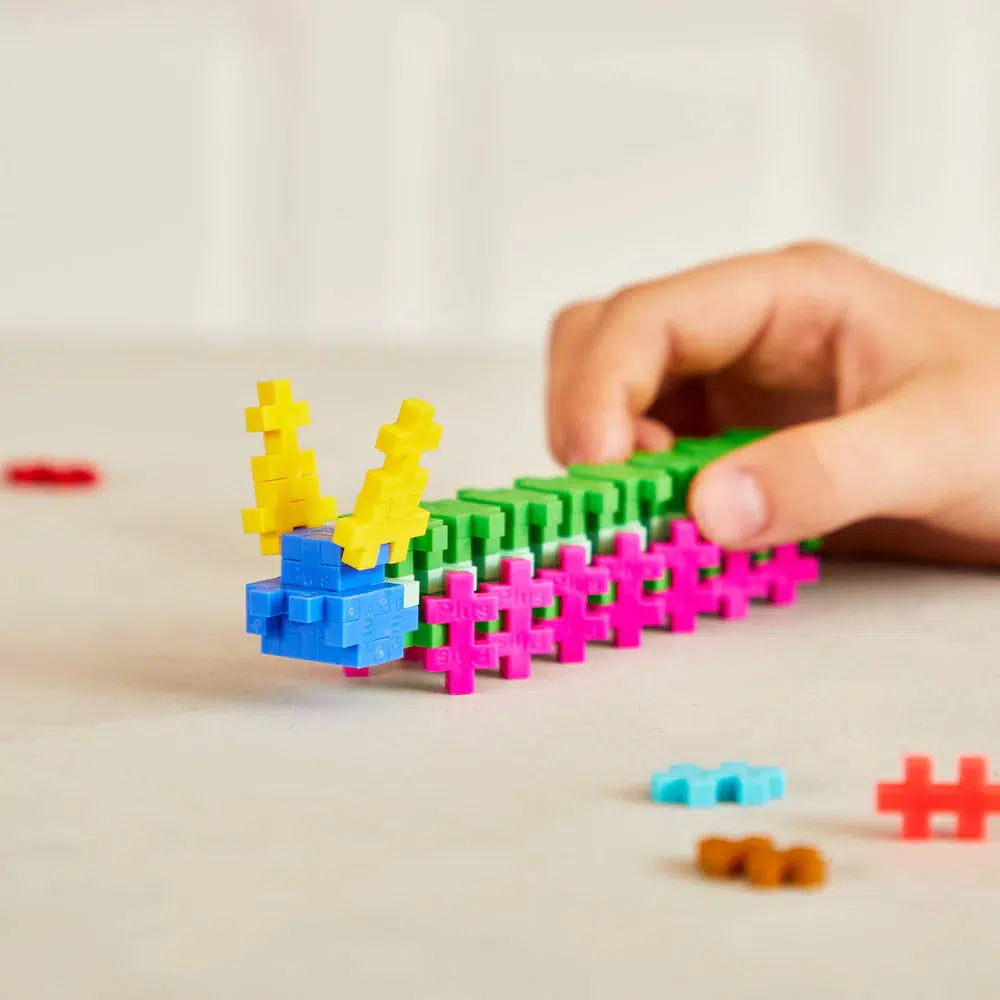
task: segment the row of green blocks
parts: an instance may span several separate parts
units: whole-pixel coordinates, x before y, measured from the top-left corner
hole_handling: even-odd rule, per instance
[[[525,557],[536,567],[558,565],[560,547],[569,544],[583,545],[592,554],[613,551],[617,533],[636,530],[646,541],[669,537],[671,521],[687,515],[687,496],[692,479],[700,469],[721,456],[768,433],[760,430],[731,430],[715,438],[679,438],[672,449],[658,453],[638,452],[625,463],[569,466],[566,476],[517,479],[512,489],[459,489],[457,498],[422,503],[431,516],[424,536],[414,539],[405,560],[387,567],[387,577],[398,581],[417,580],[421,595],[444,593],[444,573],[458,569],[474,572],[478,581],[499,579],[502,558]],[[406,645],[437,647],[447,642],[447,626],[423,624],[406,638]],[[650,590],[667,590],[670,574],[647,585]],[[557,603],[536,612],[539,617],[555,617],[559,612]],[[614,602],[614,591],[591,598],[597,604]],[[483,632],[500,629],[500,621],[477,625]],[[819,544],[812,539],[803,546],[814,549]],[[754,559],[767,560],[768,553],[756,553]]]

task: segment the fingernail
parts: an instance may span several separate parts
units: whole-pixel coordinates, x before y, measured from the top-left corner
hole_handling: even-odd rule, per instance
[[[755,477],[740,468],[723,464],[707,472],[694,497],[693,512],[703,534],[718,544],[726,546],[734,546],[757,535],[767,526],[768,516],[767,501]]]

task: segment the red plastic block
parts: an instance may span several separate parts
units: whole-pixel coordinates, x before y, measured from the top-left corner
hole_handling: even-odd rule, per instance
[[[100,479],[100,472],[94,465],[87,463],[17,462],[7,464],[4,469],[5,481],[12,485],[66,488],[83,488],[97,484]]]
[[[551,582],[555,596],[560,600],[560,616],[543,623],[552,628],[559,661],[563,663],[584,663],[587,642],[605,640],[610,636],[610,620],[605,608],[591,609],[588,602],[588,596],[607,593],[611,576],[607,569],[588,565],[586,549],[582,546],[567,545],[560,548],[560,567],[540,569],[537,575],[538,579]]]
[[[527,559],[506,558],[501,561],[501,583],[484,583],[479,593],[496,598],[505,626],[500,632],[489,634],[480,641],[497,646],[500,662],[500,675],[507,679],[522,679],[530,676],[532,655],[553,652],[556,630],[545,621],[533,624],[532,609],[549,607],[554,599],[554,584],[550,581],[532,579],[532,565]]]
[[[476,669],[497,669],[499,658],[499,645],[476,639],[475,623],[496,620],[499,616],[499,603],[496,596],[477,595],[474,591],[474,579],[471,573],[459,571],[445,573],[446,597],[427,597],[423,598],[424,620],[427,624],[448,624],[448,644],[435,648],[411,647],[407,652],[407,658],[419,659],[428,671],[446,673],[446,689],[449,694],[468,694],[474,691]]]
[[[901,783],[881,783],[877,785],[876,803],[878,812],[899,812],[903,819],[901,835],[904,839],[926,839],[931,836],[930,817],[935,813],[955,813],[957,818],[955,832],[958,839],[984,839],[987,814],[1000,813],[1000,784],[988,784],[988,764],[986,758],[975,756],[959,757],[957,783],[931,782],[932,763],[928,756],[907,756],[904,760],[904,777]]]
[[[673,522],[670,542],[654,542],[649,551],[664,560],[665,570],[670,570],[670,588],[663,593],[670,630],[677,632],[692,632],[696,628],[697,614],[717,611],[719,606],[718,587],[714,578],[706,581],[700,579],[700,570],[720,566],[721,552],[719,546],[700,539],[696,526],[693,521],[682,519]]]
[[[638,534],[619,532],[616,536],[616,551],[614,555],[600,555],[595,558],[595,566],[606,568],[615,587],[615,601],[602,607],[614,633],[614,646],[621,648],[634,648],[640,646],[643,627],[664,624],[667,612],[667,601],[662,593],[645,594],[644,582],[660,579],[665,574],[665,559],[659,554],[642,552],[642,539]]]

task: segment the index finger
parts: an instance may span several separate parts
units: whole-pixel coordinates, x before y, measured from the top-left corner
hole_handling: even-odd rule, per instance
[[[777,328],[794,336],[796,325],[806,321],[810,329],[820,332],[808,349],[822,353],[843,312],[843,295],[832,278],[843,255],[834,249],[810,245],[726,259],[621,291],[604,302],[589,331],[572,353],[552,361],[563,369],[550,382],[549,417],[551,439],[560,443],[560,461],[607,462],[628,457],[636,446],[637,425],[655,401],[665,381],[709,375],[731,367],[753,352],[768,366],[781,368],[779,354],[787,352],[788,337],[771,344],[767,340]]]

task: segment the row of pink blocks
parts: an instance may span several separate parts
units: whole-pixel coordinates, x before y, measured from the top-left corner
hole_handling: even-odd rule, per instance
[[[693,632],[699,614],[714,614],[729,619],[745,618],[751,599],[766,600],[775,605],[794,604],[799,585],[816,582],[820,573],[818,557],[801,552],[798,543],[776,547],[767,561],[754,561],[748,552],[729,552],[701,539],[692,520],[673,521],[671,539],[653,542],[645,551],[640,534],[623,531],[617,535],[614,554],[599,555],[589,564],[584,546],[562,546],[558,568],[542,568],[532,577],[530,561],[519,557],[502,560],[500,582],[482,584],[477,591],[473,574],[463,570],[446,573],[444,596],[424,596],[421,619],[428,624],[448,625],[448,643],[435,648],[412,646],[405,651],[406,659],[419,660],[428,671],[445,672],[447,693],[466,694],[474,692],[476,670],[495,670],[506,679],[529,678],[533,655],[555,654],[562,663],[584,662],[587,642],[610,641],[617,647],[639,647],[644,627],[665,627],[677,632]],[[669,570],[669,584],[665,590],[646,591],[645,582],[661,580]],[[559,598],[557,618],[539,618],[534,612],[550,606]],[[488,633],[476,629],[477,624],[501,620],[501,630]],[[608,592],[614,584],[611,603],[595,604],[589,598]],[[717,574],[704,575],[705,569],[717,569]]]

